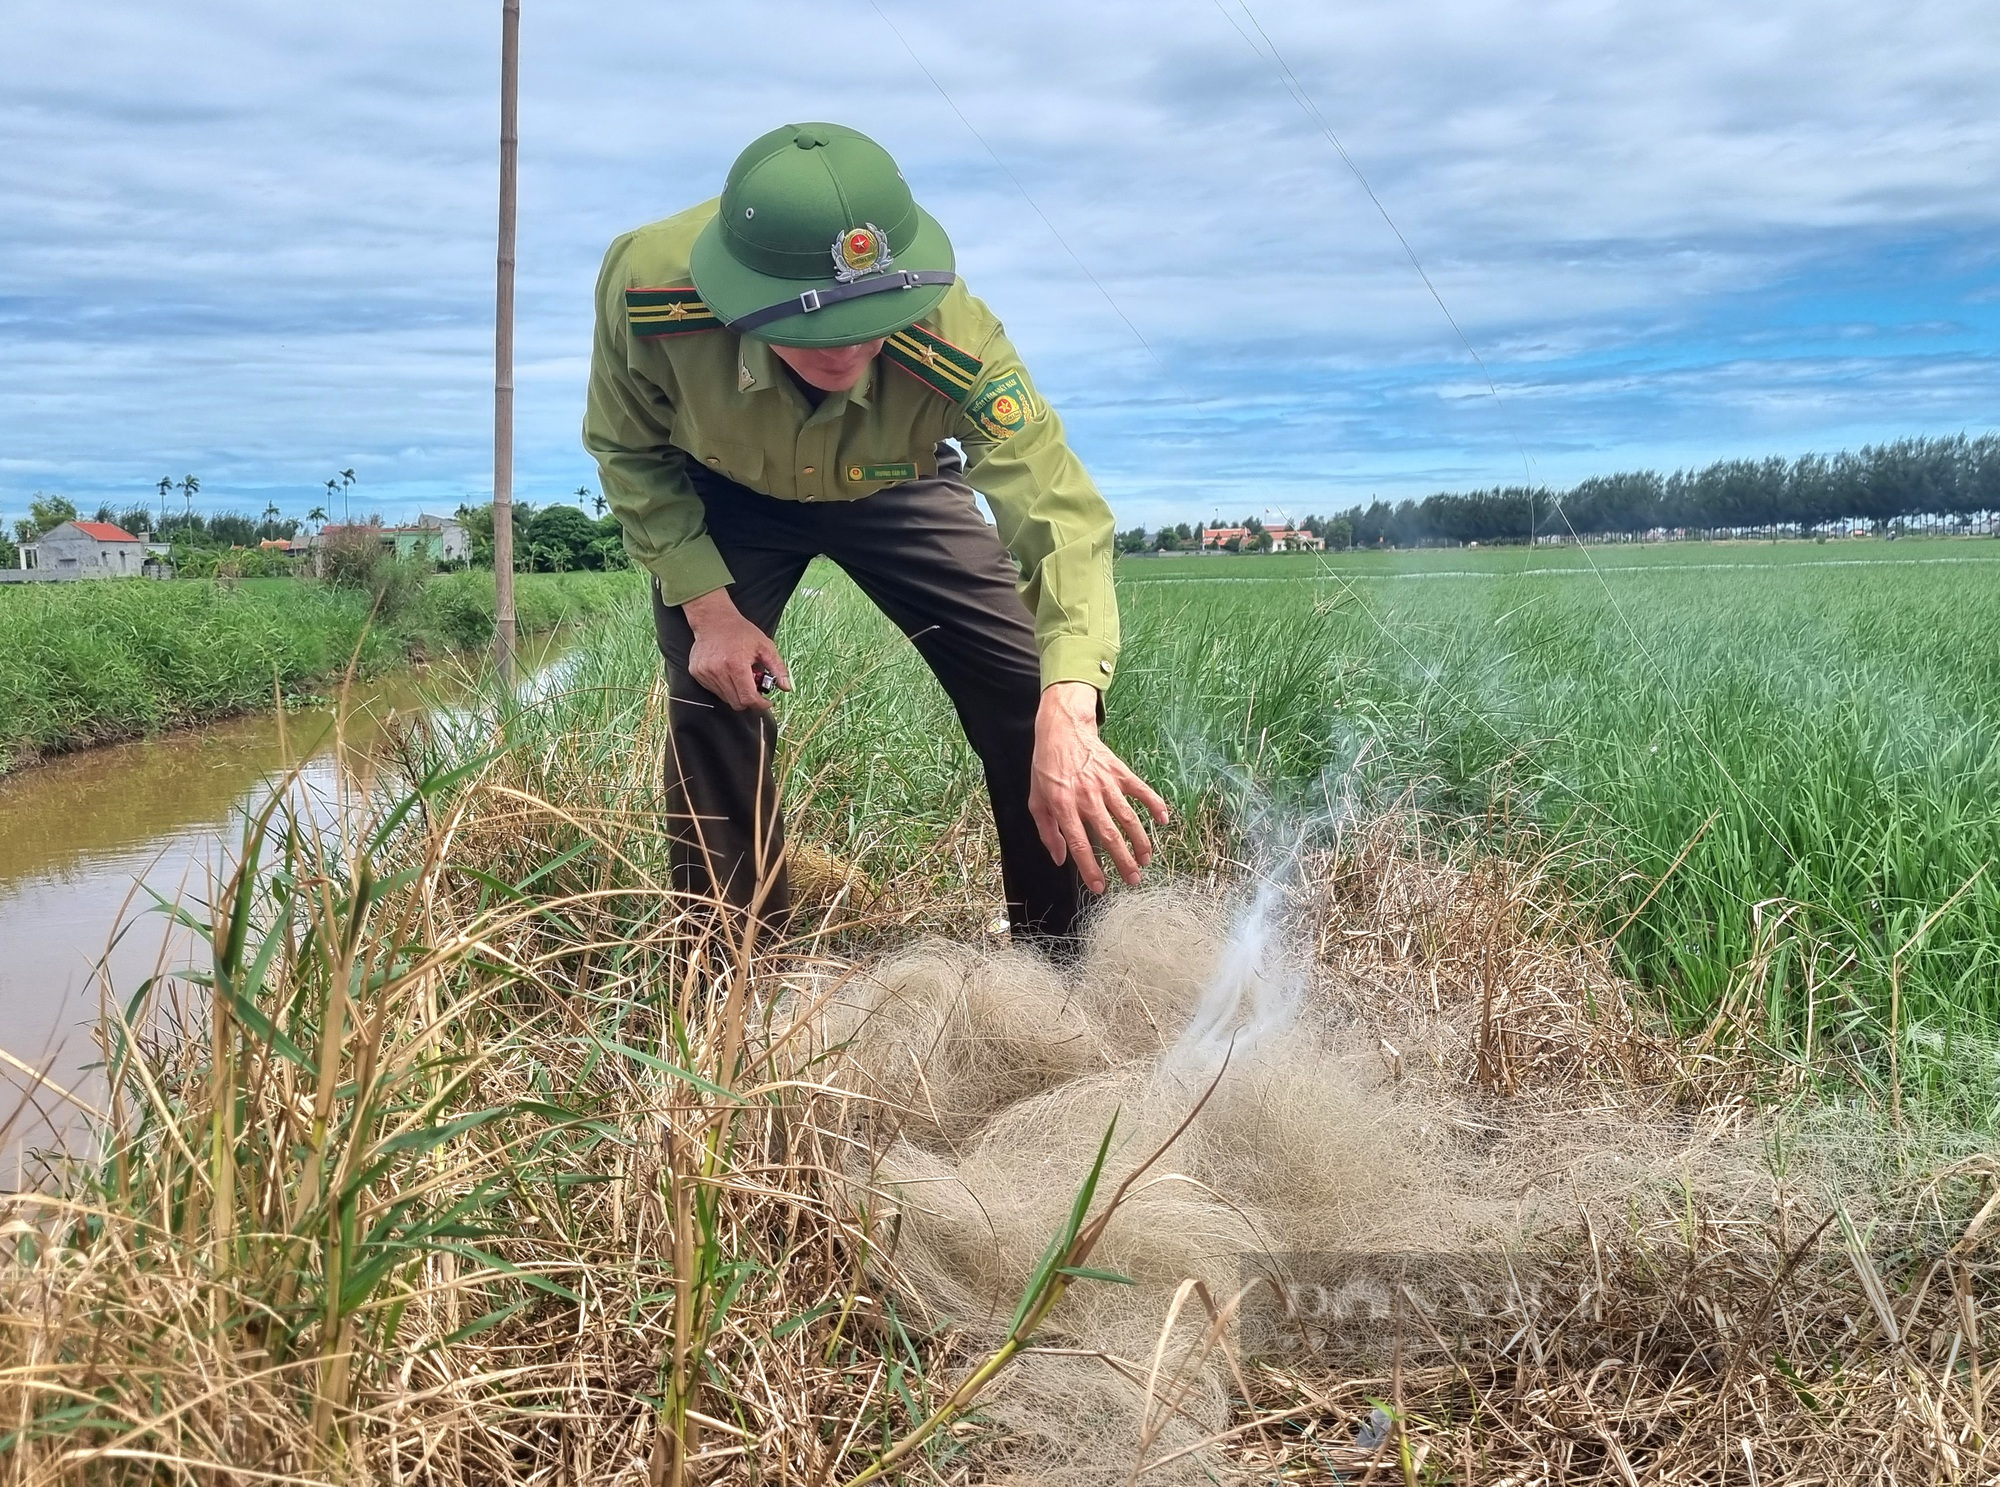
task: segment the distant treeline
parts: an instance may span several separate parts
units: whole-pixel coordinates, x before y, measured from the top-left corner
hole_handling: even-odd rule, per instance
[[[1911,439],[1826,456],[1719,461],[1702,469],[1662,473],[1643,471],[1590,478],[1567,490],[1518,486],[1357,506],[1329,517],[1306,517],[1297,524],[1318,533],[1330,548],[1524,542],[1532,536],[1640,535],[1656,531],[1702,533],[1791,530],[1800,534],[1862,523],[1877,530],[1917,521],[1964,525],[1977,515],[2000,512],[2000,434]],[[1143,546],[1170,549],[1198,545],[1199,527],[1151,534]]]
[[[234,512],[203,513],[188,510],[175,514],[144,505],[120,508],[104,503],[83,519],[117,526],[134,535],[147,534],[152,541],[190,546],[249,547],[267,539],[292,538],[300,533],[304,525],[299,519],[283,516],[275,505],[268,507],[261,518]],[[29,517],[15,522],[11,539],[16,543],[31,542],[63,522],[78,519],[82,515],[73,502],[61,496],[36,492],[31,500]]]
[[[285,515],[272,503],[259,518],[236,512],[169,511],[141,504],[120,508],[105,503],[84,519],[114,525],[158,543],[172,544],[176,568],[186,576],[214,576],[219,558],[232,549],[255,550],[262,541],[282,539],[303,543],[310,531],[329,521],[325,508],[315,507],[303,519]],[[616,517],[605,513],[606,501],[599,495],[595,520],[579,506],[557,503],[539,507],[522,500],[512,505],[516,567],[523,571],[550,572],[619,570],[630,566]],[[28,517],[15,522],[11,539],[0,532],[0,569],[18,566],[18,546],[83,515],[68,498],[35,492]],[[492,567],[492,507],[488,504],[458,506],[456,516],[468,533],[472,567]],[[272,558],[266,568],[249,570],[247,577],[289,572],[280,558]],[[358,519],[356,526],[382,525],[379,515]],[[587,488],[577,495],[589,500]]]
[[[1355,508],[1346,513],[1356,545],[1411,545],[1423,541],[1525,541],[1531,527],[1536,534],[1639,534],[1659,529],[1729,530],[1790,527],[1802,532],[1834,524],[1890,525],[1901,519],[1966,517],[2000,510],[2000,435],[1915,438],[1828,456],[1720,461],[1701,469],[1667,474],[1645,471],[1587,479],[1568,491],[1509,488]]]

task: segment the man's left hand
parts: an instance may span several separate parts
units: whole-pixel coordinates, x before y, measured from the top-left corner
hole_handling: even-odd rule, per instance
[[[1044,844],[1057,864],[1073,858],[1087,888],[1100,895],[1108,884],[1096,856],[1101,848],[1127,885],[1136,885],[1153,852],[1149,835],[1127,797],[1141,801],[1158,826],[1170,819],[1165,802],[1101,740],[1097,727],[1098,690],[1084,682],[1057,682],[1043,689],[1039,706],[1029,807]]]

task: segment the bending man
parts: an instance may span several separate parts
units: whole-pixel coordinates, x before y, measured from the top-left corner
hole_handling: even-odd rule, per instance
[[[1113,516],[1035,390],[996,317],[957,280],[945,231],[915,203],[894,161],[870,139],[840,125],[808,124],[777,129],[749,145],[730,171],[722,196],[616,239],[602,269],[584,439],[633,559],[651,573],[658,640],[669,671],[671,739],[665,779],[677,885],[779,923],[788,905],[767,690],[791,687],[771,635],[811,559],[827,555],[913,640],[949,696],[984,767],[999,839],[1010,923],[1017,937],[1062,942],[1074,937],[1084,892],[1105,889],[1098,850],[1133,884],[1153,850],[1131,796],[1164,823],[1164,802],[1100,740],[1101,694],[1115,673],[1119,629],[1111,576]],[[972,490],[986,494],[999,531],[979,515]]]

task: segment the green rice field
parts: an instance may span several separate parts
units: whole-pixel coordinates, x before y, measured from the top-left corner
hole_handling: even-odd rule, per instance
[[[1990,1055],[2000,996],[2000,542],[1907,540],[1121,560],[1125,651],[1110,703],[1109,738],[1189,818],[1223,810],[1242,826],[1252,854],[1261,829],[1411,801],[1447,829],[1559,855],[1567,879],[1617,938],[1622,963],[1689,1027],[1723,1010],[1782,1055],[1815,1061],[1850,1053],[1863,1071],[1877,1070],[1893,1015],[1906,1078],[1932,1078],[1989,1122],[1997,1099]],[[980,786],[947,707],[918,662],[838,574],[816,569],[781,635],[799,685],[794,718],[832,714],[799,733],[798,765],[833,836],[873,850],[944,827]],[[1197,865],[1195,844],[1169,837],[1166,864]]]

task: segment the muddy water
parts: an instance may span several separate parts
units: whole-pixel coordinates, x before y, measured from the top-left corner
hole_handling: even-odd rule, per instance
[[[63,1086],[88,1095],[99,1054],[92,1033],[103,994],[127,998],[156,970],[197,964],[199,947],[155,911],[153,894],[194,904],[208,901],[226,842],[239,842],[244,809],[266,800],[270,781],[301,761],[300,787],[314,802],[331,802],[338,792],[333,712],[313,709],[225,721],[202,730],[72,754],[0,779],[0,1049]],[[345,733],[350,747],[375,745],[398,717],[452,698],[447,684],[405,675],[354,689],[349,700]],[[15,1135],[33,1141],[32,1128],[66,1124],[61,1102],[44,1089],[21,1108],[22,1092],[33,1083],[13,1063],[0,1058],[0,1127],[15,1113]],[[547,645],[528,658],[545,686],[557,649]]]

